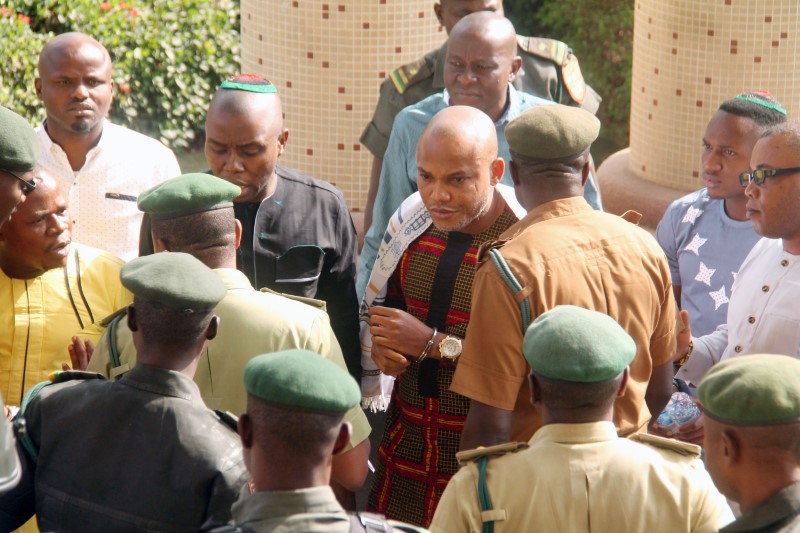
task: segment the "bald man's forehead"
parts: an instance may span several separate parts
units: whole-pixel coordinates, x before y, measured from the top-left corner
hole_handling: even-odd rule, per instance
[[[97,59],[101,59],[111,65],[111,59],[109,54],[105,47],[94,39],[82,34],[65,34],[56,37],[47,43],[40,54],[39,61],[40,66],[44,63],[49,65],[55,62],[63,61],[64,58],[82,56]]]

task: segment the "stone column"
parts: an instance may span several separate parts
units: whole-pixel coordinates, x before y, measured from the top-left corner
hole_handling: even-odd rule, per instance
[[[276,85],[282,99],[286,125],[290,133],[282,164],[333,183],[343,190],[352,210],[364,209],[372,154],[357,141],[371,117],[378,97],[380,84],[393,69],[418,58],[443,43],[447,36],[436,20],[431,0],[340,0],[336,2],[321,0],[241,0],[242,70],[265,76]]]
[[[796,67],[800,47],[800,1],[790,0],[635,0],[630,148],[616,154],[603,164],[599,174],[606,205],[616,212],[630,208],[645,212],[644,224],[654,227],[669,202],[685,193],[702,187],[701,142],[706,125],[722,101],[746,91],[767,89],[784,105],[792,117],[800,95],[800,70]]]

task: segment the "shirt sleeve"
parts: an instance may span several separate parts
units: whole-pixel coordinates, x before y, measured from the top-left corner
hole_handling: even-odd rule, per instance
[[[658,225],[656,231],[656,239],[666,255],[672,279],[673,286],[681,286],[680,273],[677,252],[677,245],[673,222],[673,214],[676,209],[676,204],[673,203],[667,210]]]
[[[714,332],[699,338],[692,338],[694,348],[691,356],[684,366],[677,372],[676,377],[683,380],[691,382],[696,385],[698,385],[707,372],[719,361],[728,343],[728,325],[725,323],[719,326]]]
[[[451,387],[452,391],[493,407],[506,410],[514,410],[519,392],[529,372],[529,368],[521,352],[522,342],[521,317],[519,307],[512,293],[499,276],[494,265],[488,261],[481,265],[475,275],[473,286],[472,307],[462,354],[458,361]]]
[[[318,283],[316,297],[325,301],[330,319],[331,326],[342,350],[348,371],[358,380],[361,374],[358,311],[358,303],[354,281],[357,255],[357,238],[352,219],[343,198],[337,195],[337,203],[332,221],[337,245],[335,249],[326,251],[323,270]]]
[[[359,141],[378,159],[383,159],[386,153],[393,124],[396,116],[405,106],[402,96],[398,93],[394,85],[388,77],[381,83],[379,98],[371,122],[367,125]]]
[[[448,483],[437,506],[430,528],[431,533],[458,533],[476,531],[480,531],[482,526],[479,503],[477,493],[477,479],[475,473],[476,467],[471,464],[461,468],[451,479]]]
[[[657,255],[655,259],[660,269],[659,275],[653,283],[661,283],[658,287],[661,294],[661,301],[658,317],[651,335],[650,348],[650,354],[654,367],[668,363],[673,359],[676,349],[676,342],[677,306],[671,284],[666,261],[661,257]],[[653,253],[658,254],[658,250],[653,245]]]

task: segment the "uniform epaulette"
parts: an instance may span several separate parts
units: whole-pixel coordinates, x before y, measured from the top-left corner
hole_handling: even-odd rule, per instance
[[[76,380],[107,379],[102,375],[97,373],[71,370],[69,371],[55,371],[48,376],[48,380],[36,384],[26,393],[22,400],[19,411],[14,420],[14,424],[16,431],[16,435],[23,447],[34,461],[38,458],[38,449],[27,432],[25,416],[31,401],[37,397],[44,388],[50,385]]]
[[[509,442],[501,444],[487,447],[479,447],[475,449],[463,451],[456,453],[456,458],[461,466],[474,462],[482,457],[502,456],[508,453],[513,453],[528,448],[529,444],[526,442]]]
[[[401,95],[411,86],[433,75],[433,73],[428,65],[425,56],[415,61],[400,67],[391,72],[389,76],[397,91]]]
[[[632,441],[662,449],[666,449],[687,457],[694,458],[700,458],[702,448],[696,445],[654,435],[643,433],[636,433],[627,437]]]
[[[642,214],[632,210],[629,210],[619,216],[623,219],[633,224],[638,225],[642,217]]]
[[[520,49],[530,54],[549,60],[559,66],[563,66],[568,61],[571,51],[567,44],[557,40],[539,37],[530,37],[518,35],[517,42]]]
[[[480,263],[486,260],[488,257],[489,252],[493,249],[502,247],[508,240],[496,240],[494,241],[487,241],[480,245],[478,250],[477,257],[477,262]]]
[[[232,413],[228,411],[214,410],[214,412],[220,420],[234,431],[238,431],[238,417]]]
[[[103,327],[107,327],[112,321],[118,317],[127,313],[127,307],[122,307],[113,313],[107,316],[100,321],[99,325]]]
[[[278,292],[265,287],[260,289],[260,291],[265,293],[272,294],[284,297],[288,299],[297,301],[321,310],[327,312],[326,304],[324,301],[316,299]]]
[[[524,52],[552,62],[561,69],[561,81],[574,101],[578,104],[582,104],[586,96],[587,86],[581,72],[578,60],[566,43],[552,39],[537,37],[529,37],[517,35],[518,47]]]

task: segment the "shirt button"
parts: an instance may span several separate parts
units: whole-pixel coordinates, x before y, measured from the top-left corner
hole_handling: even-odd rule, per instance
[[[767,292],[769,291],[769,286],[765,285],[763,286],[762,286],[761,290],[766,293]]]
[[[742,347],[739,345],[737,345],[734,349],[736,353],[740,353],[742,351]]]
[[[785,267],[788,266],[789,263],[788,260],[785,259],[781,261],[781,266]]]
[[[751,324],[755,323],[756,320],[754,316],[750,316],[748,319],[748,322]]]

